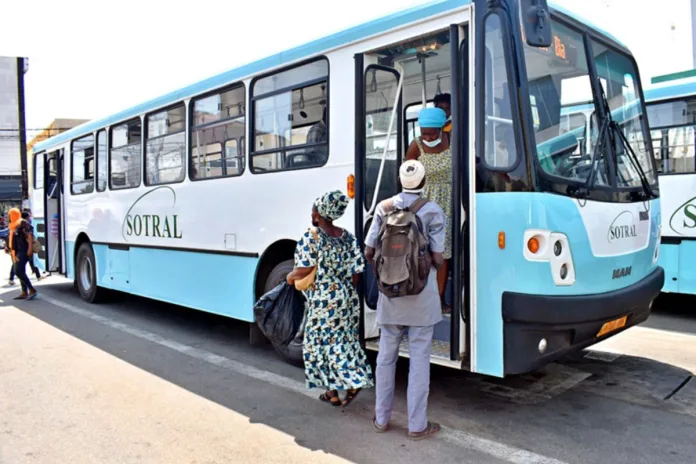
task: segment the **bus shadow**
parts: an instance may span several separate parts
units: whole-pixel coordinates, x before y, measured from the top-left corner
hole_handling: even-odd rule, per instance
[[[646,406],[696,417],[696,395],[685,396],[682,384],[692,375],[689,371],[649,359],[590,351],[584,351],[528,374],[500,379],[433,366],[432,373],[430,410],[433,416],[449,427],[479,430],[484,435],[495,436],[501,430],[513,434],[517,427],[510,423],[538,422],[539,416],[550,419],[543,432],[555,435],[554,422],[563,414],[577,418],[583,414],[589,422],[599,421],[602,414],[611,415],[617,412],[595,412],[596,396]],[[402,448],[406,441],[402,433],[381,436],[364,431],[370,427],[364,416],[370,414],[374,399],[373,390],[367,390],[348,410],[330,408],[317,400],[296,395],[261,381],[246,377],[166,348],[153,353],[152,343],[121,333],[115,334],[112,328],[68,311],[61,311],[44,302],[15,302],[4,292],[2,305],[13,305],[47,323],[97,348],[180,387],[248,417],[251,423],[262,423],[293,436],[298,444],[308,449],[325,451],[358,462],[375,461],[375,452],[398,457],[400,462],[413,462],[420,454],[412,455]],[[250,346],[248,342],[248,325],[243,322],[130,295],[114,294],[112,301],[101,305],[89,305],[82,302],[71,284],[41,284],[40,291],[46,296],[135,328],[288,378],[298,382],[303,382],[303,371],[282,361],[269,345]],[[397,371],[397,409],[405,410],[405,388],[408,376],[408,360],[400,360]],[[362,447],[350,446],[340,437],[360,434]],[[374,367],[374,354],[370,352],[369,357]],[[422,452],[432,449],[426,444]]]
[[[642,326],[663,330],[667,330],[696,335],[696,295],[670,294],[662,293],[655,302],[651,316]]]

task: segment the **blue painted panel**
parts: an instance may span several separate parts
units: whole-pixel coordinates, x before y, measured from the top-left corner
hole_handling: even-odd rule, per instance
[[[665,283],[662,290],[664,292],[672,292],[677,293],[680,291],[679,272],[679,266],[680,244],[662,244],[660,247],[658,263],[665,270]]]
[[[477,346],[475,354],[476,372],[502,377],[504,371],[503,328],[501,301],[504,291],[542,295],[582,295],[608,292],[629,286],[644,278],[657,267],[652,261],[660,214],[659,201],[652,202],[650,213],[652,217],[651,235],[648,247],[641,251],[625,255],[600,258],[594,256],[584,224],[573,199],[558,195],[533,193],[512,192],[477,194],[477,305],[475,335]],[[576,273],[576,283],[571,286],[556,286],[552,277],[550,264],[546,262],[532,262],[525,259],[523,253],[524,231],[530,228],[545,229],[566,234],[569,241]],[[631,266],[632,274],[621,279],[611,279],[611,270]],[[502,251],[498,246],[498,234],[502,230],[506,235],[506,246]]]
[[[679,292],[687,294],[696,294],[696,266],[694,265],[696,260],[696,241],[686,240],[688,241],[682,241],[679,247]]]
[[[104,245],[93,245],[97,267],[97,281],[99,286],[226,316],[250,322],[253,322],[254,281],[258,258],[241,257],[228,255],[142,248],[131,248],[127,251],[110,249]],[[67,242],[66,247],[69,256],[73,256],[75,242]],[[74,271],[71,263],[68,267],[68,277],[74,280]]]
[[[73,280],[75,279],[74,261],[75,257],[75,242],[71,241],[65,241],[66,255],[66,274],[68,279]],[[99,260],[97,255],[97,264],[99,270]],[[96,255],[96,248],[95,253]]]

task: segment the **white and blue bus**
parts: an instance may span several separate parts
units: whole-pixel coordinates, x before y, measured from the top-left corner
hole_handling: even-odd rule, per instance
[[[669,293],[696,294],[696,268],[692,265],[696,250],[696,159],[695,155],[696,135],[696,71],[657,77],[653,79],[658,85],[645,92],[646,101],[653,145],[653,149],[658,169],[662,204],[663,208],[661,249],[659,263],[665,269],[665,283],[663,291]]]
[[[355,199],[341,223],[362,241],[378,202],[398,192],[397,170],[406,150],[414,106],[427,105],[439,91],[452,97],[453,211],[452,313],[438,326],[432,362],[498,377],[526,372],[646,320],[665,277],[657,263],[660,217],[656,172],[651,148],[639,72],[630,51],[612,36],[561,9],[547,7],[545,0],[440,0],[388,16],[222,74],[97,121],[90,122],[36,145],[32,197],[37,233],[46,246],[40,257],[46,269],[72,278],[85,301],[97,301],[109,288],[252,322],[254,300],[284,279],[290,268],[297,238],[307,229],[312,201],[326,190],[344,189]],[[373,275],[368,269],[361,283],[361,339],[374,350],[378,336]],[[596,131],[569,131],[565,106],[581,101],[595,108]],[[300,355],[302,333],[288,347],[275,347],[290,360]],[[622,124],[613,122],[616,111],[623,112]],[[616,167],[633,165],[630,174]]]

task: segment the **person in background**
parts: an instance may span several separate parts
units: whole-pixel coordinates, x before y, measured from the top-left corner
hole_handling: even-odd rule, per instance
[[[425,287],[420,294],[389,298],[380,292],[377,307],[377,321],[381,329],[376,374],[376,402],[373,428],[378,434],[389,430],[394,396],[396,365],[403,336],[408,336],[409,364],[409,374],[407,396],[409,439],[420,440],[440,431],[440,425],[427,421],[427,407],[430,379],[430,356],[435,325],[442,320],[436,276],[436,269],[442,266],[444,262],[442,255],[445,247],[446,219],[442,209],[430,200],[414,213],[421,221],[423,234],[427,237],[434,267],[431,271]],[[366,258],[374,267],[375,250],[379,244],[379,234],[386,215],[386,202],[390,202],[394,209],[408,208],[422,196],[427,178],[425,167],[418,160],[407,160],[400,168],[399,176],[403,192],[381,203],[377,208],[374,219],[366,238]]]
[[[447,118],[442,130],[448,138],[451,145],[451,132],[452,128],[451,115],[451,95],[448,93],[443,93],[435,96],[434,101],[434,107],[442,109],[445,113]]]
[[[36,275],[37,280],[41,280],[42,276],[40,271],[35,264],[34,255],[27,261],[32,271]],[[33,230],[31,211],[26,207],[22,212],[22,218],[29,223]]]
[[[31,245],[33,241],[33,230],[30,224],[26,220],[22,218],[22,214],[17,208],[13,208],[10,212],[11,226],[12,233],[10,235],[10,248],[12,255],[15,268],[15,272],[21,284],[22,292],[15,300],[33,299],[37,296],[37,292],[32,285],[26,273],[26,266],[33,255],[33,250]]]
[[[307,389],[322,388],[326,391],[320,395],[319,399],[334,406],[346,406],[358,395],[362,388],[373,386],[373,373],[359,340],[359,298],[356,289],[359,277],[365,267],[364,257],[356,238],[349,232],[333,224],[343,215],[349,203],[349,198],[339,190],[324,194],[315,201],[311,214],[312,225],[317,229],[307,231],[298,242],[295,253],[295,267],[286,280],[290,284],[309,276],[315,267],[316,271],[313,285],[303,292],[307,300],[307,311],[303,352]],[[339,391],[345,391],[345,398],[341,400]]]
[[[443,137],[443,128],[447,119],[446,113],[441,108],[423,108],[419,113],[418,123],[420,127],[421,135],[414,140],[409,147],[406,156],[406,160],[418,160],[423,164],[428,181],[423,192],[423,197],[438,205],[444,212],[446,219],[446,236],[443,254],[445,262],[438,270],[437,279],[443,313],[448,313],[452,310],[445,302],[445,293],[449,269],[449,261],[452,256],[452,157],[448,137]]]

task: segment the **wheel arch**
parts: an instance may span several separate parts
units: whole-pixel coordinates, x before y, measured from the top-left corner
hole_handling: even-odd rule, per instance
[[[260,298],[263,293],[263,289],[266,279],[275,266],[281,262],[293,258],[294,252],[298,241],[287,239],[281,239],[268,246],[265,251],[261,254],[256,270],[254,282],[254,291],[255,299]]]

